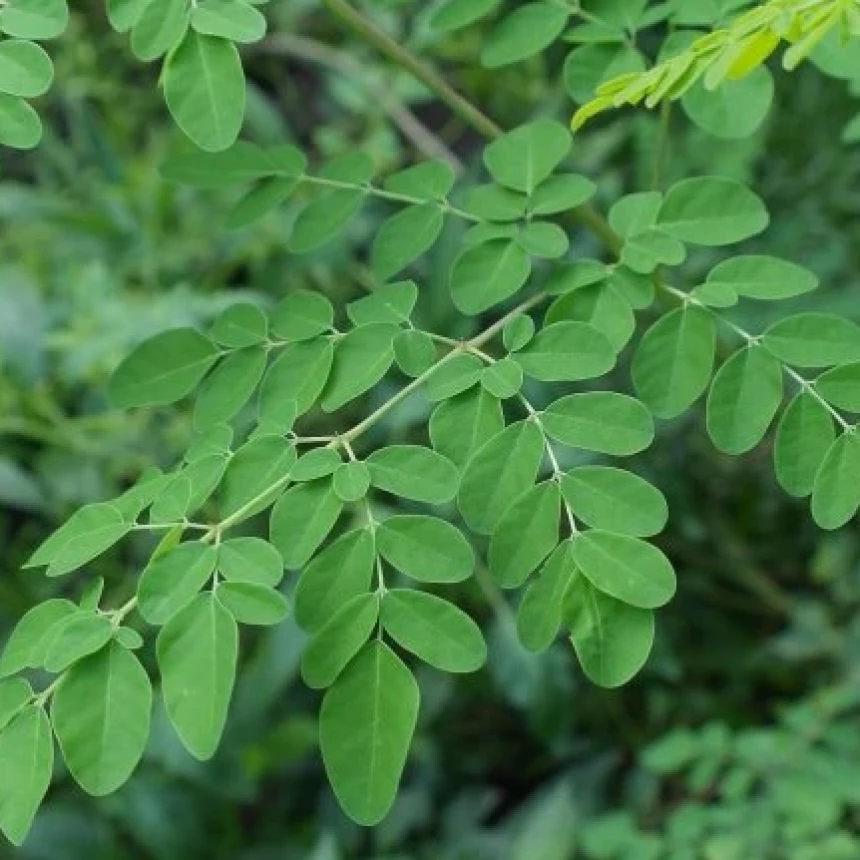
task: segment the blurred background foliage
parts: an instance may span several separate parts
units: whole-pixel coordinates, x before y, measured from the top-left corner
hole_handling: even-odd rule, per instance
[[[766,444],[739,461],[718,454],[705,437],[702,409],[690,416],[667,425],[636,467],[667,493],[673,518],[660,541],[679,569],[679,596],[661,616],[655,653],[644,673],[621,691],[601,691],[583,680],[564,642],[539,658],[520,649],[505,599],[476,590],[470,606],[490,631],[491,659],[483,673],[458,680],[424,672],[422,723],[400,799],[388,821],[369,832],[348,823],[330,795],[316,750],[316,698],[296,678],[302,634],[289,622],[248,642],[228,733],[217,759],[203,766],[184,754],[162,716],[141,771],[117,796],[88,800],[60,773],[26,847],[0,856],[63,860],[210,858],[341,860],[622,860],[850,860],[860,855],[860,534],[855,524],[833,535],[815,530],[804,503],[788,499],[776,486]],[[180,409],[122,415],[106,410],[106,375],[136,341],[170,326],[206,323],[231,301],[277,302],[289,289],[316,288],[340,304],[362,293],[367,244],[386,209],[368,207],[342,240],[312,257],[290,258],[283,249],[295,210],[285,206],[245,232],[225,232],[218,223],[231,198],[169,186],[157,177],[160,160],[183,145],[163,108],[152,70],[133,62],[96,4],[80,4],[68,35],[54,48],[58,80],[44,109],[49,133],[34,154],[3,154],[0,208],[0,640],[24,610],[60,589],[82,589],[19,570],[32,548],[78,505],[115,495],[148,464],[170,465],[191,435],[189,416]],[[809,65],[789,77],[777,72],[774,109],[754,137],[719,141],[673,111],[663,160],[665,181],[707,171],[749,180],[772,208],[772,227],[753,249],[791,258],[817,271],[823,288],[791,309],[835,309],[860,321],[860,151],[840,144],[842,130],[856,112],[860,65],[853,87]],[[482,141],[417,84],[339,28],[314,0],[276,0],[267,9],[273,35],[245,54],[251,89],[246,135],[261,142],[296,141],[316,160],[358,148],[372,155],[382,173],[426,155],[447,154],[465,175],[477,173]],[[565,44],[524,63],[490,72],[479,66],[481,28],[440,39],[425,24],[433,5],[403,0],[366,0],[366,10],[401,41],[443,66],[449,79],[506,128],[542,112],[566,117],[573,108],[562,82]],[[659,116],[628,112],[601,119],[576,139],[576,166],[599,182],[602,203],[648,186],[661,133]],[[417,272],[426,327],[458,335],[445,284],[457,234],[423,259]],[[379,432],[391,439],[422,431],[429,405],[413,399],[391,415]],[[140,569],[134,545],[90,566],[115,589]],[[716,260],[709,250],[692,256],[682,271],[689,285]],[[592,256],[600,250],[585,232],[574,236],[575,252]],[[763,311],[739,308],[745,327],[761,329]],[[621,366],[616,384],[629,391],[626,367]]]

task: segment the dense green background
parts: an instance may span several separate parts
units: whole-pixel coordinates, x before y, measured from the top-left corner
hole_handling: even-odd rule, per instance
[[[855,524],[830,535],[814,529],[805,504],[789,500],[775,485],[767,442],[740,461],[717,454],[706,437],[701,409],[662,428],[656,445],[635,465],[669,497],[672,521],[659,542],[679,569],[679,596],[659,617],[656,651],[641,677],[619,692],[601,691],[585,682],[564,642],[539,659],[520,649],[505,600],[475,588],[462,598],[490,632],[491,662],[479,675],[456,679],[422,669],[423,715],[401,796],[389,820],[369,833],[347,822],[330,795],[316,748],[316,697],[296,679],[302,634],[290,623],[245,641],[243,670],[223,750],[206,766],[191,761],[160,716],[148,755],[136,777],[116,797],[90,801],[61,772],[21,857],[72,860],[112,858],[345,858],[461,860],[567,860],[572,857],[689,860],[849,860],[860,857],[860,625],[860,535]],[[149,462],[168,467],[182,450],[191,426],[183,409],[117,414],[103,401],[107,374],[135,342],[169,326],[207,323],[228,303],[249,298],[270,305],[297,287],[321,290],[338,304],[362,294],[366,246],[387,209],[371,206],[336,244],[311,257],[290,258],[283,249],[295,211],[288,205],[247,232],[226,233],[216,218],[232,198],[171,187],[158,179],[158,162],[184,145],[168,119],[151,70],[132,61],[97,9],[74,15],[71,30],[54,50],[58,81],[46,105],[46,140],[34,154],[3,154],[0,221],[0,638],[30,606],[61,589],[78,595],[87,575],[103,574],[112,588],[139,571],[145,547],[126,546],[61,584],[19,567],[37,543],[80,504],[114,495]],[[748,140],[721,143],[694,128],[679,110],[672,114],[665,179],[713,171],[750,181],[772,208],[773,227],[752,247],[803,263],[822,277],[822,289],[779,312],[815,307],[860,317],[860,152],[839,145],[841,130],[857,108],[847,87],[810,66],[791,76],[777,75],[777,103],[762,131]],[[313,0],[291,0],[270,6],[273,37],[244,54],[251,87],[246,135],[262,142],[296,141],[316,160],[357,148],[370,154],[382,172],[413,163],[420,148],[451,151],[467,176],[478,172],[481,140],[409,78],[337,28]],[[445,65],[450,79],[505,128],[544,112],[566,117],[573,108],[559,81],[565,47],[494,73],[479,68],[480,28],[442,41],[430,37],[417,2],[366,3],[366,7],[401,40]],[[658,123],[652,115],[628,113],[601,121],[577,138],[574,160],[599,185],[602,203],[648,186]],[[419,266],[422,322],[436,331],[459,334],[444,282],[458,240],[454,229]],[[386,419],[378,438],[402,439],[422,430],[427,404],[412,401]],[[681,270],[690,283],[718,257],[702,251]],[[584,232],[573,237],[578,253],[599,252]],[[742,310],[745,326],[760,330],[765,315]],[[630,390],[624,363],[612,383]]]

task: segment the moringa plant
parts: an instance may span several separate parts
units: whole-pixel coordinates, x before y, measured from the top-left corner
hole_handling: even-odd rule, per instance
[[[671,563],[652,540],[668,522],[666,499],[628,465],[655,438],[655,422],[676,419],[704,398],[708,433],[719,451],[738,456],[752,450],[772,429],[775,477],[790,495],[810,498],[812,517],[825,530],[846,525],[860,508],[860,326],[832,314],[808,312],[786,315],[762,331],[748,332],[730,314],[737,303],[782,301],[814,291],[818,279],[799,262],[743,251],[726,254],[704,277],[682,287],[688,248],[730,248],[762,233],[770,221],[763,201],[742,182],[719,176],[692,176],[661,190],[658,151],[655,187],[621,196],[604,216],[592,202],[598,187],[574,168],[570,126],[542,115],[506,132],[371,19],[344,0],[324,0],[322,6],[391,61],[404,67],[485,138],[482,180],[460,181],[448,160],[428,160],[383,177],[362,151],[319,163],[292,144],[264,147],[241,139],[245,78],[237,46],[263,39],[267,21],[258,6],[238,0],[108,0],[108,19],[141,61],[161,63],[159,79],[168,109],[192,145],[163,163],[163,179],[202,191],[235,187],[242,192],[224,218],[226,228],[248,228],[278,206],[300,206],[286,247],[296,255],[317,251],[334,241],[370,200],[390,210],[367,250],[368,294],[338,308],[322,293],[293,289],[272,311],[246,302],[228,307],[208,331],[174,328],[143,342],[117,367],[106,394],[116,409],[153,409],[193,398],[194,437],[182,461],[167,473],[151,467],[120,496],[78,510],[27,562],[52,577],[68,576],[131,535],[152,541],[150,558],[119,605],[103,600],[101,581],[88,582],[76,600],[57,596],[22,616],[0,656],[0,826],[12,843],[22,843],[51,781],[55,737],[66,766],[83,790],[98,796],[116,791],[133,773],[148,742],[154,685],[138,650],[154,639],[157,692],[184,747],[199,760],[213,757],[224,729],[239,662],[240,628],[279,624],[291,610],[307,638],[300,668],[306,685],[322,692],[318,734],[326,771],[343,810],[363,826],[381,822],[395,799],[420,709],[415,661],[455,675],[479,670],[488,656],[482,629],[457,603],[458,586],[477,574],[485,588],[514,592],[519,640],[536,653],[565,635],[585,676],[604,688],[624,685],[644,666],[652,647],[656,610],[670,602],[677,584]],[[554,49],[560,39],[574,44],[560,73],[577,110],[572,127],[588,135],[588,119],[614,106],[681,102],[692,122],[724,138],[749,135],[763,122],[775,87],[765,60],[785,42],[787,68],[811,53],[834,76],[857,80],[858,0],[777,0],[751,9],[743,0],[544,2],[448,0],[434,4],[428,25],[438,36],[483,27],[481,62],[492,70]],[[42,125],[27,100],[46,92],[53,76],[49,57],[36,42],[60,36],[69,18],[65,0],[7,0],[0,16],[0,142],[20,149],[37,145]],[[420,288],[410,270],[452,224],[461,243],[446,279],[460,321],[450,331],[427,331],[413,319]],[[421,436],[390,443],[378,433],[382,421],[407,401],[431,404]],[[592,259],[571,253],[571,227],[591,231],[604,250]],[[657,57],[645,55],[641,33],[663,38]]]

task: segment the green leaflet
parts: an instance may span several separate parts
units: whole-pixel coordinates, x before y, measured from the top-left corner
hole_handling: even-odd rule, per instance
[[[581,466],[570,470],[561,479],[561,489],[565,502],[576,517],[590,527],[636,537],[650,537],[662,531],[668,519],[668,509],[666,501],[661,492],[639,476],[620,469],[602,466]]]
[[[434,402],[449,399],[468,390],[480,380],[484,369],[481,359],[471,353],[459,353],[439,362],[427,380],[425,387],[428,399]]]
[[[830,446],[815,477],[811,508],[813,517],[818,525],[825,529],[836,529],[848,523],[855,515],[860,507],[860,438],[852,428],[844,433]]]
[[[444,222],[442,210],[433,201],[404,209],[383,223],[375,236],[371,250],[371,267],[379,280],[385,280],[398,273],[431,248],[440,235]]]
[[[520,642],[531,652],[539,653],[549,648],[561,628],[566,597],[578,576],[571,552],[572,542],[568,540],[561,543],[549,557],[538,576],[529,586],[522,598],[517,615],[517,631]]]
[[[593,44],[579,46],[569,54],[564,66],[563,77],[565,87],[570,96],[576,101],[582,104],[591,100],[598,86],[602,83],[623,74],[643,71],[645,67],[644,58],[639,52],[626,45],[608,44]]]
[[[860,362],[853,362],[832,369],[824,373],[815,380],[815,389],[827,402],[836,407],[854,413],[860,413]]]
[[[393,341],[395,361],[402,372],[408,376],[416,378],[431,368],[436,360],[436,347],[430,336],[423,332],[416,330],[408,330],[399,333]]]
[[[527,375],[542,381],[573,381],[600,376],[612,369],[616,362],[616,354],[609,340],[596,329],[583,323],[568,321],[562,321],[548,326],[539,331],[527,346],[513,356]]]
[[[163,625],[192,601],[209,580],[216,567],[219,552],[215,547],[196,541],[182,544],[157,557],[145,568],[138,585],[138,596],[140,611],[145,620],[154,625]]]
[[[105,616],[84,611],[80,611],[60,623],[56,629],[56,633],[52,636],[45,655],[45,669],[52,673],[59,673],[77,661],[102,649],[110,640],[113,634],[113,628],[109,619]]]
[[[334,493],[331,483],[325,479],[294,486],[278,500],[272,511],[270,522],[271,541],[281,554],[288,569],[297,569],[306,564],[334,526],[342,510],[343,504]]]
[[[259,626],[270,626],[280,624],[289,614],[289,603],[283,595],[267,585],[250,582],[226,582],[219,584],[216,593],[217,599],[233,616],[238,623]]]
[[[322,294],[305,290],[297,290],[292,292],[277,305],[271,315],[271,327],[274,334],[287,340],[299,341],[312,339],[327,332],[332,326],[334,317],[334,309],[329,299]]]
[[[495,362],[484,369],[481,378],[481,384],[490,394],[499,399],[507,399],[515,396],[523,385],[523,373],[521,368],[512,358],[508,357]]]
[[[505,348],[511,352],[517,351],[523,348],[531,341],[535,334],[536,327],[533,319],[529,316],[525,314],[519,314],[508,321],[505,325],[503,331],[503,341]]]
[[[147,673],[133,654],[116,642],[100,652],[74,665],[58,689],[53,700],[51,718],[65,761],[76,781],[90,794],[101,796],[114,792],[128,780],[143,754],[149,736],[152,689]]]
[[[497,182],[516,191],[532,194],[541,183],[548,178],[569,152],[572,141],[570,132],[561,124],[549,119],[540,119],[505,134],[485,148],[483,158],[488,171]]]
[[[860,360],[860,326],[846,319],[829,314],[810,312],[785,318],[770,326],[762,337],[762,343],[773,355],[789,364],[800,367],[823,367],[852,362]]]
[[[593,530],[577,535],[572,549],[574,561],[585,576],[598,590],[628,604],[642,608],[656,608],[668,602],[674,594],[676,586],[675,575],[668,560],[657,548],[639,539],[603,531]]]
[[[474,554],[471,547],[458,529],[443,520],[423,515],[401,515],[392,517],[382,523],[377,530],[378,549],[383,558],[396,568],[416,580],[433,583],[450,583],[463,581],[471,575],[475,561]]]
[[[65,0],[18,0],[8,4],[0,13],[0,28],[6,35],[21,39],[48,40],[56,38],[65,32],[69,17],[69,10]]]
[[[371,477],[369,469],[363,462],[349,462],[339,466],[333,475],[333,489],[340,500],[346,503],[359,501],[366,496],[371,484]]]
[[[383,642],[373,641],[366,646],[326,694],[320,712],[320,743],[327,774],[337,797],[347,814],[362,825],[371,826],[384,819],[394,801],[417,720],[419,704],[419,689],[412,675],[399,658]]]
[[[179,44],[186,32],[188,21],[188,7],[180,0],[148,0],[142,7],[131,33],[131,48],[136,57],[145,62],[153,61],[173,50]]]
[[[158,664],[162,679],[162,692],[168,715],[184,745],[192,755],[201,760],[209,759],[215,753],[223,731],[235,679],[238,653],[238,634],[235,619],[210,592],[198,596],[162,628],[156,642]]]
[[[715,351],[715,326],[713,318],[707,310],[688,305],[664,316],[647,331],[635,352],[632,367],[633,384],[638,395],[656,417],[675,418],[691,406],[707,388],[712,373]]]
[[[513,424],[492,438],[476,451],[467,463],[463,473],[457,501],[461,514],[471,530],[483,534],[491,534],[510,504],[534,483],[544,456],[544,439],[540,429],[531,421],[521,421]]]
[[[49,787],[53,768],[53,745],[49,721],[43,709],[35,705],[30,705],[20,712],[0,733],[0,773],[16,775],[14,779],[4,778],[0,783],[0,829],[14,845],[20,846],[26,837],[36,813]]]
[[[375,553],[373,532],[368,529],[358,529],[341,536],[315,557],[302,572],[295,593],[295,605],[296,619],[302,628],[312,633],[317,631],[351,600],[369,591],[374,569]]]
[[[762,300],[777,300],[786,299],[812,291],[818,286],[818,279],[814,274],[795,264],[775,257],[750,255],[734,257],[720,263],[709,272],[706,283],[712,286],[729,287],[738,294],[750,298]]]
[[[762,201],[751,191],[739,182],[721,177],[701,177],[682,180],[669,189],[659,211],[656,222],[660,229],[682,241],[705,246],[718,246],[736,243],[762,232],[769,224],[769,217]]]
[[[217,347],[208,339],[194,329],[180,328],[164,332],[145,341],[123,360],[111,378],[108,390],[108,396],[112,404],[118,408],[128,408],[138,406],[165,405],[175,402],[190,393],[199,383],[218,357]]]
[[[257,348],[237,351],[228,356],[202,384],[195,406],[194,417],[195,426],[199,429],[228,421],[234,417],[250,399],[263,376],[267,363],[267,355],[264,349]]]
[[[252,6],[240,0],[205,0],[192,8],[190,21],[193,29],[199,33],[228,39],[234,42],[249,43],[260,40],[266,33],[266,20],[262,13]]]
[[[13,678],[0,681],[0,733],[17,714],[33,697],[33,692],[29,683],[21,678]]]
[[[682,105],[687,116],[701,128],[715,137],[732,140],[748,137],[757,131],[764,121],[770,109],[773,99],[774,87],[773,76],[765,66],[759,66],[741,80],[724,80],[715,90],[708,89],[703,82],[696,83],[682,98]]]
[[[29,41],[13,39],[0,40],[0,92],[24,98],[33,98],[43,95],[50,87],[53,80],[53,66],[47,53],[39,46]]]
[[[499,520],[490,540],[488,561],[491,573],[502,588],[513,588],[521,586],[529,576],[556,547],[558,539],[561,495],[558,484],[554,481],[547,481],[531,488],[513,501]]]
[[[791,402],[779,422],[774,447],[774,460],[777,479],[784,490],[791,495],[802,497],[810,495],[813,490],[817,473],[836,436],[833,419],[825,407],[809,392],[801,392]]]
[[[577,174],[563,174],[551,176],[542,182],[531,194],[529,201],[529,208],[534,215],[550,215],[568,211],[574,209],[589,200],[596,193],[596,186],[591,180]]]
[[[23,150],[28,150],[37,146],[42,137],[42,126],[40,118],[34,109],[26,101],[0,92],[0,144],[13,148]]]
[[[330,340],[322,338],[288,345],[281,355],[270,367],[264,378],[260,393],[259,414],[261,420],[277,422],[282,420],[285,413],[300,416],[311,409],[327,384],[333,363],[334,347]]]
[[[314,689],[323,689],[332,685],[369,638],[376,626],[380,610],[379,595],[367,593],[356,596],[343,605],[314,635],[307,645],[302,656],[301,670],[303,679],[307,685]]]
[[[189,31],[167,61],[164,76],[164,88],[167,105],[179,127],[199,148],[211,152],[225,149],[235,142],[243,124],[245,111],[245,84],[244,73],[237,49],[231,41]]]
[[[217,568],[227,581],[242,583],[251,583],[273,587],[279,584],[284,574],[284,565],[283,560],[275,547],[260,538],[250,537],[240,537],[223,541],[218,548]]]
[[[638,453],[650,445],[654,437],[654,427],[653,420],[643,405],[634,398],[612,392],[591,392],[566,396],[555,401],[540,416],[541,425],[550,437],[567,445],[593,451],[620,456]]]
[[[427,199],[441,199],[448,195],[454,186],[456,177],[452,166],[448,161],[440,159],[432,159],[404,169],[388,176],[384,182],[385,190],[393,193]]]
[[[305,254],[319,249],[327,244],[339,234],[359,212],[366,199],[366,192],[361,188],[336,190],[329,192],[317,198],[304,209],[296,220],[288,244],[288,249],[294,254]]]
[[[742,349],[730,358],[715,375],[707,400],[707,424],[709,435],[719,450],[731,454],[740,454],[750,450],[761,441],[771,424],[782,401],[783,391],[783,372],[780,363],[756,343]]]
[[[22,670],[39,668],[44,665],[48,646],[60,625],[78,611],[76,606],[66,599],[54,598],[34,606],[17,623],[5,646],[0,663],[0,677],[6,677]]]
[[[233,348],[249,347],[261,344],[266,340],[268,328],[268,320],[264,312],[256,305],[249,303],[237,303],[225,309],[218,317],[213,325],[211,334],[215,341],[225,346]]]
[[[494,240],[464,250],[455,260],[450,277],[450,288],[453,301],[458,310],[467,315],[476,315],[508,299],[524,286],[531,271],[531,264],[527,254],[516,241]]]
[[[347,305],[347,314],[356,327],[373,323],[389,323],[398,326],[408,321],[411,316],[418,298],[418,288],[412,280],[380,285],[371,293]]]
[[[640,274],[649,274],[653,272],[661,265],[676,266],[682,263],[686,257],[686,250],[682,242],[658,229],[649,229],[630,237],[625,243],[622,249],[621,260],[624,265],[633,271]]]
[[[43,543],[26,563],[25,567],[47,565],[47,576],[60,576],[75,570],[90,561],[115,544],[131,530],[133,524],[124,520],[121,513],[110,504],[100,503],[86,506],[78,511]]]
[[[266,179],[253,187],[231,207],[224,221],[224,225],[227,230],[238,230],[246,227],[261,219],[267,214],[287,200],[298,186],[299,180],[294,177],[276,177]]]
[[[571,641],[584,672],[595,683],[603,687],[614,688],[625,684],[643,667],[650,653],[654,636],[653,611],[629,605],[602,593],[580,576],[574,583],[567,600],[571,631]]]
[[[246,518],[266,508],[274,499],[279,489],[285,486],[291,469],[297,460],[295,446],[280,436],[265,436],[248,442],[239,449],[230,461],[221,486],[220,506],[223,516],[232,516],[241,513]]]
[[[323,447],[311,450],[299,457],[290,472],[290,480],[297,482],[305,482],[332,475],[342,462],[341,455],[337,450],[327,447]]]
[[[483,388],[475,388],[444,401],[431,413],[429,429],[430,438],[434,448],[459,466],[464,465],[471,455],[486,442],[504,429],[504,419],[500,401]]]
[[[464,28],[486,16],[501,4],[501,0],[448,0],[435,11],[430,20],[430,24],[433,29],[442,32],[454,31]]]
[[[394,326],[383,322],[356,327],[341,340],[337,342],[331,374],[321,402],[324,412],[334,412],[370,389],[384,377],[394,360],[393,341],[399,330]]]
[[[428,448],[414,445],[397,445],[374,451],[366,461],[374,487],[404,498],[431,504],[442,504],[453,499],[459,486],[459,473],[455,464],[442,455]]]
[[[545,314],[545,324],[550,325],[564,321],[572,321],[584,323],[601,333],[611,344],[614,351],[619,352],[624,348],[634,333],[636,326],[636,319],[630,304],[617,288],[608,282],[588,285],[564,294],[554,301]]]
[[[499,23],[490,33],[484,45],[481,57],[483,65],[487,68],[497,68],[520,61],[540,52],[553,43],[562,33],[567,23],[569,11],[550,2],[532,2],[521,5]]]
[[[454,673],[470,673],[478,670],[486,661],[487,649],[479,627],[471,618],[453,604],[434,595],[407,589],[393,589],[386,592],[382,600],[381,622],[386,632],[402,647],[439,670]]]

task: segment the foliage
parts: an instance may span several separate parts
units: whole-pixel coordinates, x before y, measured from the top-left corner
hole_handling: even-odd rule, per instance
[[[664,551],[649,541],[667,524],[667,500],[629,461],[654,442],[655,419],[677,419],[705,398],[707,432],[718,450],[738,456],[755,448],[775,425],[773,455],[777,478],[789,495],[810,498],[813,519],[826,530],[844,526],[860,508],[860,459],[854,429],[860,326],[813,305],[749,330],[746,304],[805,299],[818,279],[795,261],[749,247],[730,257],[696,256],[756,238],[770,222],[764,203],[742,180],[716,175],[688,176],[667,187],[618,196],[604,219],[589,205],[597,187],[567,164],[573,140],[564,125],[542,117],[495,136],[483,152],[485,179],[459,181],[447,160],[423,161],[378,177],[374,160],[357,151],[322,160],[317,168],[296,144],[235,142],[243,111],[231,43],[262,37],[255,8],[233,2],[157,17],[171,32],[148,33],[166,51],[165,96],[178,125],[202,149],[172,155],[161,167],[166,180],[216,195],[242,188],[225,218],[228,227],[259,230],[285,207],[295,215],[286,247],[293,254],[315,254],[348,236],[370,206],[386,213],[367,246],[366,297],[335,305],[320,292],[294,288],[278,303],[230,303],[203,329],[184,324],[145,338],[117,368],[107,388],[112,404],[123,409],[172,406],[193,394],[193,437],[178,465],[149,469],[111,500],[88,503],[40,546],[28,563],[58,578],[89,565],[124,539],[146,548],[138,582],[103,605],[100,584],[39,603],[18,621],[0,661],[0,761],[23,778],[0,793],[0,824],[11,841],[22,842],[51,779],[54,733],[69,773],[96,797],[117,791],[143,758],[160,712],[193,757],[208,761],[222,740],[240,661],[238,629],[278,626],[290,608],[281,585],[285,569],[299,573],[290,601],[307,642],[296,632],[302,677],[309,688],[325,690],[319,720],[321,754],[337,799],[355,822],[377,825],[393,806],[426,689],[420,662],[451,675],[475,672],[514,629],[526,649],[545,653],[563,631],[589,680],[606,687],[623,686],[645,665],[654,641],[654,615],[676,592],[675,574]],[[483,53],[489,69],[520,61],[547,49],[566,28],[569,14],[536,2],[502,15]],[[438,331],[421,323],[420,299],[429,291],[408,278],[446,240],[457,244],[447,284],[456,314]],[[657,842],[613,818],[586,831],[582,849],[596,856],[641,856]],[[522,589],[515,624],[486,626],[471,587],[476,578],[493,602],[507,604],[498,589]],[[439,31],[455,30],[501,4],[454,3],[442,5],[431,21]],[[379,428],[408,409],[431,410],[425,428],[386,441]],[[571,253],[570,217],[594,229],[605,249]],[[154,723],[146,641],[153,627],[161,703]],[[716,730],[691,739],[687,761],[707,756]],[[403,59],[378,30],[358,16],[371,43]],[[132,48],[140,58],[147,33],[143,16],[132,29]],[[735,811],[695,827],[726,827]],[[253,533],[263,513],[268,519],[268,541]],[[635,399],[622,380],[629,367]],[[673,268],[685,288],[667,282]],[[350,6],[327,4],[348,18]]]

